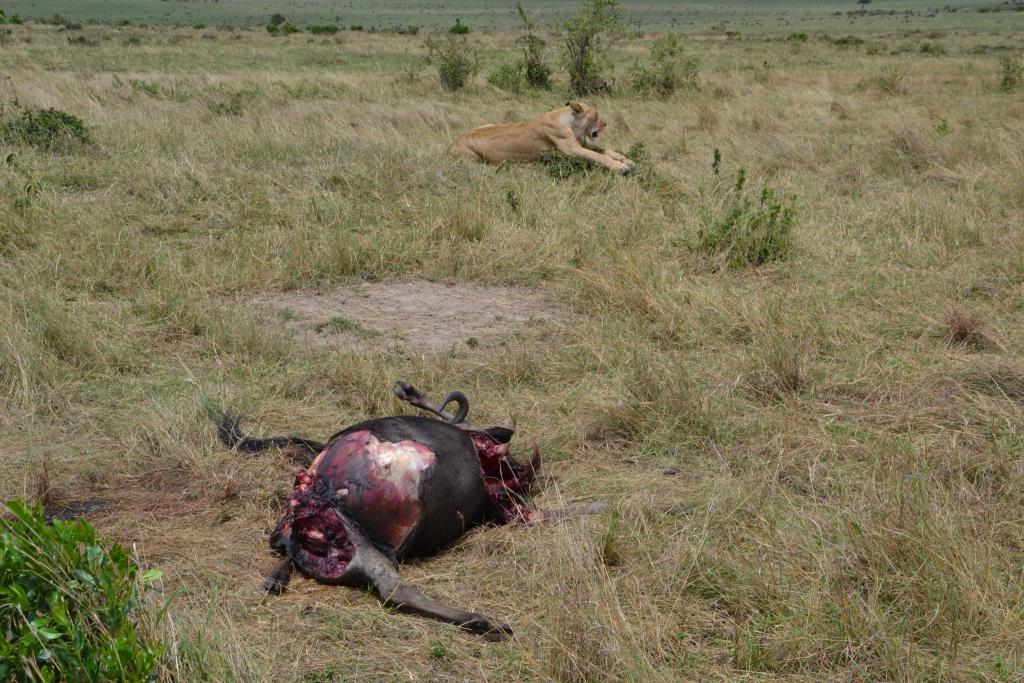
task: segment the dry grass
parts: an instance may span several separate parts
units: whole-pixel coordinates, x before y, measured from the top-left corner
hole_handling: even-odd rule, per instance
[[[176,596],[162,631],[172,647],[163,678],[218,681],[441,680],[1018,680],[1024,667],[1024,516],[1024,377],[1019,303],[1024,279],[1024,100],[999,91],[996,58],[973,47],[1020,40],[1020,34],[946,36],[944,55],[895,50],[921,35],[880,35],[846,48],[813,36],[798,48],[775,38],[692,36],[686,49],[701,56],[703,88],[654,103],[622,91],[594,102],[610,119],[608,144],[621,150],[642,141],[651,156],[649,175],[623,179],[596,172],[554,180],[540,166],[482,167],[448,161],[442,154],[453,135],[477,124],[527,117],[565,102],[562,92],[509,95],[478,82],[454,95],[443,92],[429,68],[413,80],[402,76],[424,53],[422,37],[345,34],[339,42],[250,32],[87,28],[97,47],[71,46],[62,34],[16,26],[1,50],[3,108],[55,106],[90,124],[96,146],[59,155],[8,145],[19,165],[0,169],[0,447],[5,496],[57,496],[60,504],[109,499],[92,520],[165,571],[165,594]],[[610,513],[554,528],[481,528],[438,557],[401,568],[404,577],[432,597],[510,621],[516,639],[495,646],[416,617],[389,614],[372,595],[299,581],[279,600],[261,595],[260,578],[273,562],[265,546],[294,467],[284,453],[242,457],[219,448],[204,405],[229,406],[252,418],[254,430],[324,436],[352,421],[400,409],[387,390],[398,376],[438,393],[458,386],[472,397],[476,422],[516,425],[519,452],[536,438],[549,468],[541,505],[608,500]],[[571,308],[571,324],[443,351],[308,348],[244,302],[288,292],[394,278],[534,288]],[[691,247],[699,230],[702,193],[742,166],[751,184],[796,195],[798,217],[788,258],[759,268],[718,270]],[[472,35],[487,69],[517,51],[514,34]],[[646,38],[623,41],[622,70],[650,44]],[[39,189],[24,206],[26,174],[38,179]],[[715,148],[722,152],[721,177],[710,170]]]

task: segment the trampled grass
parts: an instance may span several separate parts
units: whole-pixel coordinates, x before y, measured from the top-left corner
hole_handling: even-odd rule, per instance
[[[64,31],[14,26],[1,45],[3,120],[51,106],[81,118],[93,143],[55,151],[3,142],[0,179],[0,496],[26,495],[46,463],[50,498],[61,504],[100,498],[112,503],[91,521],[163,571],[167,595],[178,592],[162,628],[164,679],[232,681],[423,680],[1017,680],[1024,669],[1024,500],[1022,283],[1024,279],[1024,99],[1001,89],[999,58],[1020,49],[1021,33],[871,33],[856,41],[701,33],[683,39],[684,51],[700,58],[700,85],[662,100],[629,92],[628,67],[647,54],[651,36],[618,43],[613,94],[592,101],[610,120],[605,145],[646,150],[642,176],[620,178],[595,169],[553,178],[542,164],[487,167],[446,160],[443,153],[454,134],[483,123],[527,118],[565,103],[563,71],[554,90],[505,93],[477,78],[468,88],[448,94],[423,60],[425,35],[270,36],[264,31],[84,27],[89,46],[70,44]],[[323,437],[356,420],[401,410],[388,388],[400,377],[436,394],[458,387],[470,395],[475,423],[515,425],[518,454],[536,438],[548,464],[541,505],[607,500],[610,513],[554,527],[477,529],[441,556],[400,568],[404,577],[433,598],[509,621],[517,637],[496,646],[417,617],[387,613],[370,594],[297,580],[280,599],[262,596],[260,578],[272,563],[265,541],[290,483],[292,464],[279,453],[245,457],[221,449],[203,406],[228,406],[251,418],[254,431]],[[256,304],[269,295],[393,278],[530,287],[560,301],[571,315],[566,324],[430,353],[308,346],[288,335],[279,315]],[[785,255],[758,266],[730,267],[694,245],[722,205],[713,191],[744,168],[749,184],[794,199]],[[518,55],[517,34],[471,35],[485,73]]]

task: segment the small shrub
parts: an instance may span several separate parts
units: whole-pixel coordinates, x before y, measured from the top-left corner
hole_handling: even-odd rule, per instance
[[[583,0],[580,14],[565,24],[563,34],[569,78],[569,89],[572,94],[578,96],[585,96],[607,91],[610,87],[603,74],[609,67],[607,54],[609,45],[621,30],[622,24],[616,0]]]
[[[243,114],[248,104],[256,99],[256,93],[251,90],[241,90],[228,93],[224,99],[209,103],[208,107],[211,112],[217,115],[226,116],[239,116]]]
[[[1008,56],[1002,56],[999,61],[1001,75],[999,89],[1005,92],[1010,92],[1016,89],[1024,79],[1024,68],[1019,61]]]
[[[0,518],[0,623],[6,638],[0,642],[0,680],[58,681],[63,680],[100,681],[149,681],[164,650],[158,641],[147,639],[138,632],[137,618],[144,589],[140,584],[160,578],[154,570],[141,575],[128,550],[117,544],[98,539],[94,528],[84,521],[46,523],[41,509],[18,501],[5,504],[11,516]]]
[[[160,94],[160,88],[158,84],[137,79],[129,79],[130,86],[135,90],[151,97],[158,97]]]
[[[809,37],[806,32],[793,32],[787,37],[787,41],[791,42],[804,43],[808,41]]]
[[[464,35],[470,33],[470,28],[466,25],[462,23],[460,18],[457,18],[455,24],[449,28],[449,34]]]
[[[349,26],[349,30],[355,32],[361,32],[365,29],[362,25],[354,24]]]
[[[926,42],[921,44],[918,50],[921,54],[938,55],[943,55],[947,54],[947,50],[943,45],[939,43]]]
[[[645,95],[653,93],[662,98],[668,98],[679,88],[698,89],[699,61],[694,57],[684,59],[677,35],[670,33],[656,40],[651,49],[651,62],[647,65],[635,65],[631,71],[633,88],[638,92]]]
[[[524,74],[524,68],[522,63],[518,62],[512,64],[503,64],[486,79],[488,83],[500,89],[515,93],[519,93],[525,88],[526,82]]]
[[[791,233],[795,218],[793,198],[779,199],[772,189],[765,187],[752,196],[745,191],[746,173],[742,167],[737,173],[735,182],[723,192],[720,185],[715,191],[716,196],[711,207],[702,211],[703,226],[697,233],[697,250],[723,259],[729,267],[757,266],[784,258],[791,249]]]
[[[526,14],[521,2],[517,0],[517,11],[528,33],[518,40],[523,46],[523,58],[522,63],[525,80],[532,87],[548,90],[551,86],[550,78],[551,70],[544,60],[544,52],[545,42],[533,32],[534,24]]]
[[[276,25],[268,24],[266,27],[267,32],[273,35],[280,33],[280,28]]]
[[[837,46],[844,47],[854,47],[863,45],[865,41],[861,38],[849,35],[836,39],[832,40],[832,43]]]
[[[330,24],[325,24],[323,25],[311,25],[309,28],[309,32],[316,35],[325,34],[333,34],[337,33],[339,29],[336,25]]]
[[[283,34],[289,34],[300,33],[301,29],[294,25],[285,23],[280,29]]]
[[[207,28],[207,25],[204,23],[194,23],[191,27],[195,30],[201,30]]]
[[[471,80],[478,70],[478,62],[475,54],[468,47],[464,40],[450,38],[438,52],[439,66],[439,78],[443,87],[448,90],[453,92],[462,88]]]
[[[94,47],[98,45],[97,41],[89,40],[83,35],[78,35],[74,36],[69,36],[67,40],[69,44],[75,46]]]
[[[68,22],[64,24],[64,30],[83,30],[83,25],[79,22]]]
[[[17,118],[4,124],[2,137],[5,142],[25,144],[49,151],[58,151],[67,150],[76,145],[86,145],[92,143],[91,135],[82,120],[75,116],[56,109],[51,108],[43,110],[30,110],[23,113]]]
[[[906,88],[904,84],[904,80],[906,76],[906,71],[900,67],[890,66],[885,68],[879,76],[875,78],[875,84],[881,92],[891,95],[906,94]]]
[[[408,83],[414,83],[419,82],[423,71],[428,62],[426,58],[416,58],[406,63],[401,69],[401,80]]]
[[[268,22],[268,26],[274,26],[279,27],[286,23],[286,19],[284,15],[279,13],[273,14]]]

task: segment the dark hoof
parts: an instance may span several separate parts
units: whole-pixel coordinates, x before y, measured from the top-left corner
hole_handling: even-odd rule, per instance
[[[270,577],[264,581],[263,586],[267,593],[273,595],[280,595],[285,591],[286,584],[281,582],[274,577]]]
[[[495,622],[482,615],[475,615],[472,619],[460,625],[460,627],[476,635],[482,636],[488,640],[493,641],[500,641],[505,640],[512,636],[512,630],[508,625]]]

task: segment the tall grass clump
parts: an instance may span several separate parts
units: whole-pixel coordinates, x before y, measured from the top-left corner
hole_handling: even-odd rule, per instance
[[[655,40],[650,52],[651,59],[648,64],[637,64],[631,69],[630,73],[634,90],[643,95],[653,94],[663,99],[667,98],[680,89],[698,89],[699,62],[696,57],[684,57],[682,48],[675,33],[669,33]]]
[[[479,66],[475,53],[469,49],[466,42],[452,37],[440,49],[438,55],[439,63],[438,70],[440,82],[445,89],[454,92],[464,87],[478,71]]]
[[[129,551],[115,542],[108,545],[97,537],[95,529],[85,521],[46,523],[40,507],[31,507],[20,500],[6,504],[10,517],[0,518],[0,621],[6,638],[0,641],[0,681],[150,681],[164,647],[157,641],[146,638],[140,631],[138,620],[145,583],[159,578],[159,572],[152,570],[141,574]]]
[[[746,192],[746,171],[741,168],[737,173],[734,182],[723,191],[720,186],[714,190],[711,204],[701,212],[703,227],[699,229],[697,237],[697,250],[719,258],[729,267],[757,266],[784,258],[791,250],[791,233],[795,220],[795,209],[792,197],[780,199],[773,190],[766,186],[754,194]]]
[[[610,66],[608,54],[610,44],[621,29],[622,22],[616,0],[583,0],[579,15],[566,23],[563,32],[570,91],[575,96],[585,96],[607,91],[610,85],[604,75]]]
[[[7,144],[24,144],[48,151],[66,151],[76,146],[92,144],[91,134],[82,120],[75,116],[53,108],[25,111],[16,118],[4,124],[1,137]]]

